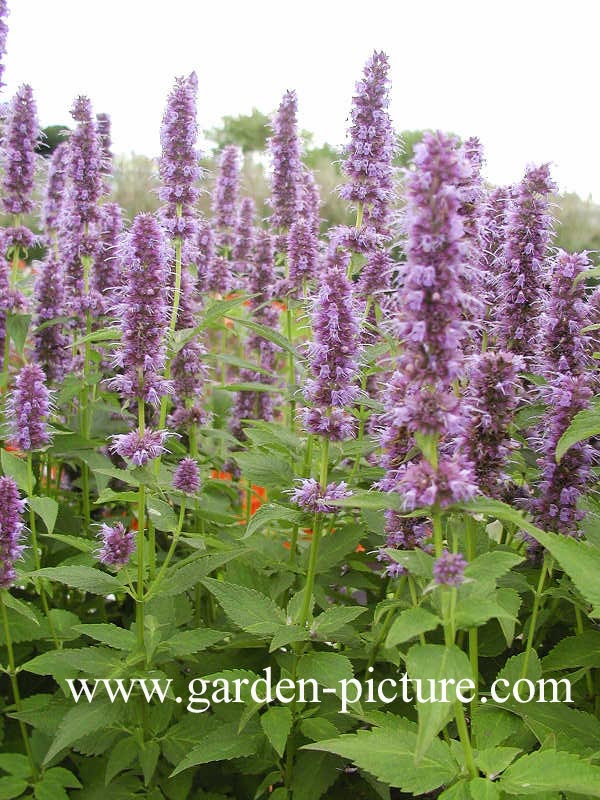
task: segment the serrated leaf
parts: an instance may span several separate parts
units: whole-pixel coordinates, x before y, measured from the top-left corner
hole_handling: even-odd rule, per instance
[[[456,697],[456,684],[448,685],[446,694],[447,702],[441,700],[441,681],[453,679],[457,683],[464,679],[472,679],[471,665],[465,653],[454,645],[448,647],[440,645],[427,644],[425,645],[414,645],[408,652],[406,659],[407,672],[412,680],[420,679],[423,687],[436,686],[436,702],[417,702],[419,723],[415,755],[416,762],[420,762],[434,738],[453,716]],[[432,680],[433,684],[428,683]]]
[[[105,785],[110,784],[115,776],[130,766],[136,758],[138,750],[136,741],[131,737],[127,737],[118,741],[112,749],[107,760],[105,775]]]
[[[419,765],[415,767],[415,758],[417,739],[415,734],[406,730],[395,730],[391,728],[379,728],[369,731],[363,731],[304,746],[304,750],[322,750],[333,753],[350,760],[361,769],[366,771],[385,783],[414,795],[424,794],[452,781],[458,773],[458,767],[451,754],[449,747],[443,742],[436,739],[422,756]]]
[[[509,747],[494,747],[481,750],[476,750],[474,754],[475,762],[479,769],[488,776],[495,777],[506,769],[508,766],[521,752],[519,748]]]
[[[181,566],[177,565],[168,571],[158,590],[161,597],[174,596],[181,594],[197,585],[202,579],[218,568],[242,555],[247,551],[240,549],[218,553],[202,555],[190,562]]]
[[[291,525],[298,525],[304,520],[305,516],[302,512],[296,509],[291,509],[285,506],[275,503],[268,503],[260,506],[251,518],[242,537],[242,541],[248,538],[264,527],[271,523],[284,521]]]
[[[589,798],[600,797],[600,767],[591,765],[574,754],[559,751],[541,750],[522,757],[511,765],[503,774],[498,785],[503,791],[520,797],[546,791],[560,791],[581,794]]]
[[[433,568],[434,558],[430,555],[421,550],[409,550],[405,551],[387,548],[385,551],[392,559],[406,568],[411,574],[431,579]]]
[[[495,549],[495,550],[482,554],[469,563],[465,569],[465,576],[477,581],[487,581],[495,583],[495,581],[514,567],[523,561],[523,557],[511,552]]]
[[[259,335],[263,338],[277,345],[282,349],[294,355],[299,358],[298,352],[292,343],[278,331],[251,320],[224,315],[236,323],[248,328]]]
[[[576,414],[568,428],[562,435],[557,444],[555,457],[558,464],[569,448],[578,443],[600,434],[600,410],[597,406],[589,409],[585,409]]]
[[[332,606],[315,618],[312,625],[313,629],[321,638],[330,636],[334,634],[344,626],[352,622],[366,612],[366,608],[358,606]]]
[[[350,497],[330,500],[330,504],[341,508],[346,507],[357,508],[365,510],[384,510],[389,509],[400,510],[402,506],[402,500],[399,494],[395,493],[386,493],[373,490],[368,491],[362,490],[353,491]]]
[[[24,350],[25,344],[31,320],[31,314],[11,314],[6,314],[6,334],[14,343],[17,351],[22,357]]]
[[[325,752],[319,752],[299,751],[294,766],[294,773],[293,794],[294,800],[319,800],[338,778],[338,761],[337,757]]]
[[[282,706],[275,706],[269,708],[260,718],[260,723],[263,730],[269,741],[279,756],[282,757],[285,750],[287,739],[290,733],[293,722],[292,714],[289,708]]]
[[[191,767],[216,761],[228,760],[253,755],[256,751],[261,737],[254,733],[239,735],[237,723],[227,723],[218,727],[205,736],[199,738],[198,743],[176,767],[171,774],[172,777]]]
[[[97,569],[84,566],[62,566],[44,568],[30,573],[31,577],[39,577],[65,584],[72,587],[95,594],[104,595],[124,591],[124,587],[118,579]]]
[[[28,498],[28,503],[35,513],[39,515],[43,521],[49,534],[53,533],[58,513],[58,503],[53,498],[45,497],[38,497],[34,496]]]
[[[3,595],[2,599],[6,607],[13,610],[33,623],[38,626],[40,625],[39,619],[38,619],[31,606],[10,594],[7,590]]]
[[[470,780],[468,786],[472,800],[500,800],[501,794],[496,784],[491,781],[480,777]]]
[[[10,775],[8,776],[0,777],[0,800],[11,800],[20,796],[27,788],[28,784],[26,780],[16,776]]]
[[[594,630],[587,630],[582,633],[562,639],[542,660],[542,665],[545,671],[563,670],[578,667],[600,667],[600,631]]]
[[[25,755],[17,753],[4,753],[0,755],[0,770],[8,773],[11,775],[19,777],[26,778],[31,774],[31,766],[29,760]]]
[[[415,607],[403,611],[394,621],[389,631],[386,643],[386,647],[390,648],[414,638],[424,633],[435,629],[441,624],[441,620],[435,615],[420,607]]]
[[[139,750],[139,759],[143,774],[144,780],[144,785],[148,786],[152,778],[156,768],[160,754],[160,745],[154,741],[146,741]]]
[[[270,645],[269,652],[273,652],[280,648],[290,644],[308,640],[310,636],[308,630],[297,625],[286,625],[279,626],[273,637]]]
[[[195,654],[206,649],[227,636],[225,632],[206,629],[205,628],[187,631],[181,631],[159,645],[159,652],[165,651],[173,657],[177,658]]]
[[[334,567],[338,566],[344,557],[355,551],[364,534],[364,530],[361,526],[352,524],[345,526],[323,537],[321,540],[317,558],[316,572],[319,573],[325,572]]]
[[[312,678],[324,687],[332,689],[339,693],[341,681],[349,681],[354,675],[351,662],[347,657],[338,653],[314,652],[304,654],[298,662],[297,671],[298,677],[307,680]]]
[[[118,707],[104,700],[99,700],[93,703],[82,705],[77,705],[70,709],[63,718],[59,726],[55,737],[44,759],[44,764],[50,762],[60,751],[72,745],[84,737],[99,730],[103,730],[111,726],[119,716],[119,711]]]
[[[134,634],[130,631],[108,623],[98,623],[96,624],[79,624],[74,626],[74,630],[86,635],[113,648],[126,651],[131,651],[135,648],[136,638]]]
[[[281,625],[285,624],[285,617],[282,610],[268,597],[253,589],[208,578],[204,578],[201,582],[215,597],[229,618],[238,626],[249,633],[260,635],[274,634]]]
[[[149,496],[146,503],[149,515],[157,529],[162,531],[174,533],[178,528],[178,519],[172,507],[167,503],[154,497]]]

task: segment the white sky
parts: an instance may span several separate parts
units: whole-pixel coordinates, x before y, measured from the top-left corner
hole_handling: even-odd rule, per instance
[[[391,112],[397,129],[440,128],[465,136],[478,135],[485,146],[488,178],[496,183],[517,181],[528,162],[552,161],[554,176],[563,190],[573,190],[600,201],[599,58],[600,2],[595,0],[329,0],[66,0],[9,0],[10,10],[4,93],[27,81],[35,90],[42,125],[69,123],[68,110],[75,94],[89,94],[96,111],[106,111],[112,116],[114,151],[158,154],[160,122],[165,99],[174,77],[195,70],[199,78],[199,127],[213,128],[224,114],[248,113],[253,106],[270,113],[287,87],[298,91],[300,126],[314,132],[318,142],[343,143],[354,83],[372,49],[382,49],[390,56],[392,85]]]

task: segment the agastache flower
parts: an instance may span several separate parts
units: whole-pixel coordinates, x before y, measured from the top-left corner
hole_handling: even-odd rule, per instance
[[[13,478],[8,476],[1,476],[0,481],[0,588],[5,589],[10,588],[16,577],[14,564],[22,555],[24,548],[22,541],[23,524],[22,517],[25,507],[24,501],[20,499],[18,487]]]
[[[212,204],[212,208],[215,219],[215,225],[219,235],[219,242],[221,246],[230,246],[232,242],[232,231],[236,223],[237,200],[239,187],[240,157],[240,151],[238,147],[231,145],[224,148],[220,157],[219,168]]]
[[[121,345],[115,356],[115,363],[123,372],[110,381],[110,387],[120,392],[123,397],[131,400],[140,398],[156,405],[169,390],[169,386],[162,376],[165,363],[165,338],[168,324],[167,291],[168,272],[167,247],[162,230],[155,218],[149,214],[140,214],[135,219],[121,250],[120,257],[126,276],[126,284],[120,289],[121,298],[117,308],[117,315],[121,322]]]
[[[178,465],[174,474],[172,483],[174,488],[186,494],[193,495],[197,494],[200,489],[200,474],[197,462],[191,458],[184,458]]]
[[[511,192],[510,187],[497,187],[487,193],[482,202],[481,209],[480,227],[482,243],[482,249],[480,253],[480,268],[485,301],[487,306],[486,314],[488,321],[497,325],[499,315],[501,274],[503,269],[503,261],[505,241],[505,216]]]
[[[456,587],[462,584],[465,580],[464,571],[467,565],[467,562],[461,553],[452,553],[445,549],[439,558],[434,562],[433,569],[433,576],[435,584]]]
[[[48,428],[48,420],[50,412],[50,395],[46,385],[46,376],[39,365],[32,363],[24,366],[21,370],[16,379],[15,387],[9,397],[8,405],[10,426],[13,439],[21,450],[26,452],[41,449],[49,443],[51,438]]]
[[[319,245],[313,222],[310,218],[299,217],[292,225],[289,232],[287,249],[288,255],[288,275],[290,287],[294,290],[299,290],[305,281],[310,281],[316,277],[319,261]]]
[[[118,256],[118,247],[123,230],[122,210],[118,203],[106,203],[101,207],[100,216],[100,243],[98,255],[95,261],[92,284],[101,299],[101,304],[104,312],[108,311],[112,304],[113,298],[121,284],[121,269]]]
[[[137,466],[141,467],[162,455],[166,450],[164,443],[170,434],[165,430],[156,430],[146,429],[143,433],[138,429],[125,434],[119,434],[112,437],[113,443],[110,447],[111,451]]]
[[[389,236],[389,207],[394,195],[392,162],[394,151],[394,133],[388,112],[389,98],[388,58],[383,52],[374,52],[365,66],[362,79],[357,83],[351,115],[350,141],[346,149],[343,169],[350,180],[339,190],[342,197],[363,208],[363,225],[374,228],[382,236]]]
[[[505,480],[504,471],[507,459],[515,445],[510,436],[510,430],[518,405],[518,374],[525,368],[522,357],[501,351],[485,353],[476,358],[472,365],[469,386],[465,402],[465,411],[462,430],[457,441],[457,448],[473,466],[477,484],[485,495],[501,499]]]
[[[321,200],[319,188],[317,184],[312,170],[305,168],[302,174],[301,213],[302,219],[309,223],[316,237],[319,235],[321,219],[320,214]]]
[[[272,161],[272,174],[271,185],[272,191],[271,204],[273,212],[270,221],[273,229],[287,231],[294,221],[302,201],[302,168],[296,118],[297,110],[297,99],[295,91],[287,91],[284,95],[278,110],[272,122],[273,135],[269,140],[269,149]]]
[[[347,434],[352,435],[354,421],[343,409],[353,404],[360,392],[357,382],[358,376],[358,358],[360,350],[360,324],[358,311],[351,284],[346,275],[349,254],[338,246],[334,239],[328,253],[325,272],[313,308],[313,341],[308,347],[310,377],[306,381],[304,395],[313,407],[304,411],[304,426],[308,432],[321,434],[333,440],[348,438]]]
[[[7,4],[7,0],[0,0],[0,89],[5,85],[3,81],[4,67],[4,56],[6,52],[6,42],[8,31],[8,26],[6,19],[9,13]]]
[[[581,274],[591,266],[586,252],[569,254],[559,249],[554,262],[550,277],[550,287],[541,318],[539,341],[539,347],[542,357],[541,370],[543,374],[550,378],[557,373],[579,374],[584,372],[589,361],[591,349],[591,337],[581,331],[587,324],[588,311],[585,301],[585,281],[581,280]]]
[[[383,249],[379,249],[369,253],[367,261],[361,272],[357,288],[358,296],[364,299],[376,297],[380,293],[390,288],[391,277],[393,262],[388,251]]]
[[[385,526],[386,538],[384,546],[377,553],[377,560],[386,564],[384,576],[391,578],[396,578],[406,573],[406,568],[384,551],[390,549],[403,550],[426,549],[424,542],[430,535],[430,531],[422,521],[412,518],[402,517],[398,512],[388,509],[385,513]]]
[[[557,189],[551,180],[549,166],[545,164],[539,167],[529,167],[522,182],[516,187],[509,202],[506,217],[506,228],[500,288],[502,306],[499,316],[498,338],[502,348],[529,357],[533,354],[541,288],[548,248],[552,234],[552,219],[549,213],[549,195]]]
[[[252,198],[246,197],[241,201],[235,227],[232,253],[232,257],[234,264],[234,269],[238,276],[244,281],[247,277],[251,268],[251,257],[255,236],[254,226],[255,214],[255,204]]]
[[[62,268],[54,249],[50,247],[45,259],[41,264],[34,290],[35,327],[33,336],[35,357],[44,370],[50,382],[61,383],[71,361],[68,347],[68,338],[60,322],[42,327],[46,323],[64,315],[64,282]]]
[[[101,171],[105,178],[105,192],[107,195],[110,191],[110,184],[108,180],[112,174],[113,164],[113,155],[111,149],[112,144],[111,135],[111,123],[110,116],[105,113],[98,113],[96,116],[96,121],[98,133],[100,139],[101,153]]]
[[[196,145],[198,133],[196,104],[197,92],[197,79],[194,72],[186,78],[178,78],[169,96],[162,123],[161,134],[162,155],[159,160],[159,170],[161,181],[159,196],[164,205],[162,215],[166,227],[172,237],[186,239],[194,233],[196,214],[195,207],[199,194],[196,184],[201,175],[201,170]]]
[[[196,291],[200,296],[209,289],[213,270],[216,251],[215,235],[211,224],[206,220],[200,220],[197,225],[197,230],[192,247],[194,252],[189,256],[188,261],[196,264],[197,270],[197,274]]]
[[[42,223],[48,236],[58,228],[60,215],[64,200],[66,188],[68,159],[69,150],[67,142],[61,142],[55,149],[51,157],[42,212]]]
[[[36,156],[35,150],[39,135],[39,126],[37,118],[37,111],[32,89],[29,85],[21,85],[10,104],[7,124],[3,139],[3,186],[2,203],[5,213],[17,216],[29,213],[33,208],[32,189],[33,191]]]
[[[471,465],[458,457],[442,455],[435,468],[425,459],[410,463],[405,469],[400,471],[398,477],[397,489],[403,497],[403,505],[406,510],[411,511],[415,509],[436,505],[443,509],[457,502],[465,502],[473,498],[477,494],[478,488],[475,482]]]
[[[131,530],[126,530],[123,524],[120,522],[113,526],[106,524],[102,524],[100,531],[98,535],[102,543],[102,547],[97,551],[97,557],[100,562],[107,566],[119,569],[127,565],[135,548],[135,533]]]
[[[330,501],[342,499],[350,497],[352,493],[348,488],[346,482],[334,483],[329,483],[324,490],[319,482],[312,478],[301,480],[301,485],[293,491],[290,500],[304,511],[312,513],[337,513],[340,509],[334,505],[330,505]]]

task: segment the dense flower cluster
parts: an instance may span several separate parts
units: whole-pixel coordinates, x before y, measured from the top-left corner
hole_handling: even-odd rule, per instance
[[[14,581],[16,576],[14,564],[21,556],[24,549],[22,538],[23,527],[22,516],[25,506],[24,501],[20,499],[18,487],[14,479],[8,476],[1,476],[0,481],[0,590],[10,587]]]
[[[465,581],[464,573],[467,563],[461,553],[454,553],[444,550],[441,556],[434,562],[433,569],[433,575],[435,583],[439,585],[444,585],[454,587],[461,585]]]
[[[9,398],[9,415],[12,439],[22,451],[38,450],[48,444],[51,438],[48,427],[48,421],[50,410],[50,396],[46,384],[46,376],[39,365],[33,363],[24,366],[17,377],[15,387]]]
[[[155,218],[148,214],[140,214],[135,219],[121,250],[120,256],[126,275],[126,282],[120,291],[120,301],[117,307],[117,316],[121,322],[121,345],[115,356],[115,364],[123,371],[108,384],[125,398],[132,399],[141,398],[155,405],[170,388],[162,376],[165,362],[165,337],[168,323],[167,292],[168,265],[166,244],[163,233]]]
[[[234,264],[234,269],[238,278],[244,283],[251,268],[251,257],[255,236],[255,230],[254,226],[256,210],[254,201],[251,197],[246,197],[241,200],[235,226],[232,251],[232,257]]]
[[[197,462],[191,458],[184,458],[178,465],[173,477],[173,487],[178,490],[186,494],[192,495],[197,494],[200,489],[200,474]]]
[[[230,246],[232,242],[232,231],[236,223],[236,215],[240,176],[240,151],[235,145],[224,147],[219,164],[219,171],[213,197],[212,209],[214,214],[214,223],[219,235],[219,243],[223,246]]]
[[[9,13],[7,5],[7,0],[0,0],[0,89],[4,86],[3,78],[4,66],[3,58],[6,51],[6,43],[8,31],[8,25],[6,19]]]
[[[35,322],[34,341],[34,348],[36,360],[43,368],[49,381],[59,384],[66,373],[70,360],[70,354],[68,348],[68,338],[61,323],[46,324],[58,319],[64,314],[64,288],[62,268],[54,248],[49,248],[46,257],[40,266],[34,289]]]
[[[111,447],[111,451],[137,466],[141,467],[162,455],[166,450],[164,443],[169,435],[167,430],[146,430],[142,433],[138,428],[126,434],[120,434],[113,436],[113,443]]]
[[[39,128],[36,105],[31,87],[26,84],[19,88],[10,105],[7,124],[3,139],[3,160],[2,203],[5,213],[17,216],[29,213],[33,207],[32,195],[36,157],[35,150],[39,135]]]
[[[316,277],[319,261],[319,246],[317,237],[310,219],[300,217],[291,226],[288,237],[288,274],[291,287],[299,290],[302,286],[303,282],[312,280]]]
[[[135,533],[131,530],[127,530],[121,522],[113,526],[106,524],[102,524],[98,536],[103,544],[96,554],[99,561],[107,566],[119,569],[128,564],[131,556],[135,549]]]
[[[51,157],[42,212],[42,223],[48,236],[57,230],[66,190],[69,147],[66,142],[62,142],[55,149]]]
[[[343,481],[339,483],[329,483],[324,490],[320,483],[311,477],[310,479],[303,479],[300,486],[294,490],[291,496],[291,501],[297,505],[304,511],[312,513],[336,513],[340,508],[330,504],[331,500],[338,500],[350,497],[352,493],[348,488],[347,484]]]
[[[198,133],[196,105],[197,89],[197,79],[194,72],[186,78],[177,79],[168,99],[162,123],[161,134],[162,153],[159,162],[159,170],[161,181],[159,196],[164,205],[162,210],[165,226],[172,237],[187,238],[194,234],[196,215],[195,205],[198,197],[197,181],[202,176],[196,144]]]
[[[122,211],[118,203],[105,203],[101,208],[99,224],[100,228],[99,247],[92,278],[92,285],[99,297],[102,310],[106,313],[113,304],[113,300],[121,283],[121,267],[118,254],[118,249],[123,230],[123,222]]]
[[[388,111],[389,99],[389,64],[386,54],[376,51],[365,66],[362,80],[357,83],[352,112],[352,124],[350,128],[350,141],[347,148],[344,169],[350,180],[341,189],[342,196],[363,208],[363,223],[374,228],[378,234],[389,235],[389,209],[393,194],[393,179],[392,162],[394,151],[394,134]]]
[[[205,220],[200,220],[197,225],[197,231],[192,244],[187,250],[192,250],[184,260],[196,265],[197,273],[196,290],[200,296],[209,289],[212,277],[216,252],[216,245],[214,232],[211,224]]]
[[[274,229],[288,230],[294,221],[302,200],[302,168],[296,118],[297,110],[297,99],[295,91],[288,91],[284,95],[272,123],[273,135],[268,142],[272,161],[272,195],[271,202],[273,211],[270,222]]]

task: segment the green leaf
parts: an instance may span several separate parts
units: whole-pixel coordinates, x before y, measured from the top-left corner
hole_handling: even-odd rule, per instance
[[[475,800],[500,800],[500,792],[496,784],[491,781],[480,777],[478,777],[471,780],[468,785],[471,797]]]
[[[2,449],[0,456],[0,460],[4,475],[13,478],[22,492],[28,493],[29,487],[27,464],[25,460],[14,455],[6,450]]]
[[[214,570],[235,559],[247,551],[242,548],[225,552],[202,555],[190,562],[182,566],[178,565],[168,571],[158,590],[158,594],[162,597],[178,595],[196,586],[200,581]]]
[[[117,744],[112,748],[106,765],[105,780],[105,785],[109,785],[115,776],[130,766],[136,758],[138,750],[136,741],[131,737],[127,737],[119,740]]]
[[[292,643],[303,641],[307,641],[310,637],[309,631],[296,625],[286,625],[278,627],[273,637],[269,648],[269,652],[274,652],[278,649]]]
[[[304,746],[303,750],[320,750],[333,753],[350,760],[357,766],[389,785],[400,789],[404,792],[419,795],[434,791],[440,786],[451,782],[457,775],[458,767],[451,754],[449,747],[442,740],[435,739],[421,758],[418,767],[415,763],[417,736],[411,730],[387,728],[378,728],[370,731],[360,731],[356,734],[350,734]]]
[[[521,598],[518,592],[514,589],[506,587],[502,587],[496,590],[496,599],[500,606],[506,611],[507,615],[499,616],[497,618],[509,648],[512,644],[514,637],[518,613],[521,606]]]
[[[591,765],[574,754],[550,750],[540,750],[520,758],[503,773],[499,786],[503,791],[520,797],[546,791],[574,792],[590,798],[600,797],[600,767]]]
[[[27,314],[8,314],[6,317],[6,335],[14,342],[17,352],[22,356],[24,352],[25,344],[31,319],[31,315]]]
[[[508,572],[514,567],[523,561],[523,557],[511,552],[495,549],[495,550],[482,554],[469,563],[465,569],[465,576],[474,580],[481,581],[488,581],[495,584],[496,580]]]
[[[362,607],[344,606],[332,606],[315,618],[313,622],[312,628],[319,636],[319,638],[327,638],[338,631],[344,626],[352,622],[364,613],[366,609]]]
[[[260,506],[250,520],[242,537],[243,540],[248,538],[262,528],[273,522],[279,522],[284,521],[291,525],[299,525],[303,520],[305,516],[301,511],[294,509],[275,503],[268,503]]]
[[[430,579],[432,576],[434,557],[421,550],[409,550],[405,551],[387,548],[385,551],[393,560],[401,564],[411,573],[414,575]]]
[[[10,775],[10,776],[0,777],[0,800],[11,800],[18,797],[26,790],[28,785],[27,781],[19,777]]]
[[[75,630],[97,641],[99,641],[113,648],[126,651],[131,651],[135,648],[136,638],[134,634],[130,631],[108,623],[99,623],[95,624],[80,624],[73,626]]]
[[[149,496],[146,503],[149,515],[157,529],[162,531],[174,533],[178,528],[178,519],[172,507],[167,503],[152,496]]]
[[[124,587],[117,578],[92,567],[80,566],[62,566],[45,568],[30,573],[30,577],[39,577],[62,583],[75,588],[95,594],[104,595],[123,591]]]
[[[594,630],[587,630],[582,633],[562,639],[542,660],[543,671],[551,671],[567,669],[578,667],[600,667],[600,631]]]
[[[68,711],[61,721],[54,739],[44,759],[44,764],[48,763],[62,750],[69,747],[79,740],[88,735],[107,728],[113,724],[119,715],[119,708],[106,700],[101,699],[93,703],[75,706]]]
[[[29,505],[39,517],[40,516],[44,523],[49,534],[53,533],[58,513],[58,503],[54,499],[47,497],[33,497],[27,498]]]
[[[596,435],[600,434],[600,410],[597,406],[589,409],[585,409],[576,414],[571,423],[567,429],[560,438],[557,444],[555,456],[557,464],[559,463],[567,450],[575,444]]]
[[[285,623],[285,617],[282,610],[268,597],[253,589],[208,578],[201,581],[216,598],[228,617],[238,626],[249,633],[264,635],[274,634],[279,626]]]
[[[334,499],[328,502],[332,505],[340,507],[349,507],[370,510],[401,509],[401,498],[399,494],[395,493],[386,493],[373,490],[366,491],[362,490],[353,491],[351,496],[346,498]]]
[[[266,736],[278,755],[282,757],[285,750],[287,739],[290,733],[293,722],[292,714],[289,708],[281,706],[271,707],[260,717],[260,724]]]
[[[322,538],[318,552],[316,572],[321,573],[339,565],[340,561],[349,554],[354,552],[364,534],[364,529],[358,525],[352,524],[336,530]],[[307,551],[306,557],[307,561],[309,555]]]
[[[194,654],[203,651],[217,642],[222,640],[228,635],[224,632],[202,628],[197,630],[182,631],[160,644],[159,651],[165,650],[171,657],[178,658]]]
[[[28,758],[24,755],[16,753],[5,753],[0,755],[0,770],[8,773],[11,775],[19,777],[26,778],[31,774],[31,766]]]
[[[11,609],[20,615],[24,617],[38,626],[40,625],[39,619],[37,618],[30,605],[21,600],[12,596],[8,590],[2,594],[2,599],[6,607]]]
[[[441,620],[435,615],[420,607],[406,609],[394,620],[387,637],[386,646],[390,648],[414,638],[424,633],[435,629],[441,624]]]
[[[434,738],[453,716],[456,697],[456,684],[448,685],[446,694],[447,702],[441,701],[441,681],[453,679],[457,683],[464,679],[472,679],[471,667],[466,654],[454,645],[447,647],[441,645],[428,644],[424,645],[414,645],[408,652],[406,659],[406,667],[411,680],[420,679],[423,687],[434,686],[438,702],[417,702],[419,723],[415,759],[418,764],[429,748]],[[428,684],[431,679],[434,684]],[[423,690],[429,693],[429,688]]]
[[[237,383],[232,383],[219,385],[219,388],[224,391],[237,392],[269,392],[277,394],[281,394],[281,387],[273,384],[268,384],[256,382],[239,382]]]
[[[62,767],[53,767],[53,768],[46,770],[44,774],[44,781],[68,788],[82,788],[81,784],[75,775],[69,770]]]
[[[418,431],[414,433],[415,441],[421,452],[427,461],[437,470],[439,434],[425,434]]]
[[[227,315],[226,316],[233,321],[257,333],[263,338],[277,345],[283,350],[294,355],[300,360],[298,352],[291,342],[279,332],[275,330],[260,324],[255,321]]]
[[[483,772],[489,777],[495,778],[499,774],[505,770],[508,766],[521,752],[519,748],[509,747],[493,747],[476,751],[474,756],[476,764],[482,772]]]
[[[135,491],[115,491],[109,487],[103,490],[95,501],[95,505],[104,505],[112,503],[121,504],[134,504],[139,502],[139,493]]]
[[[318,752],[300,751],[297,755],[294,766],[293,796],[295,800],[319,800],[333,783],[337,780],[339,763],[337,757],[325,752]]]
[[[346,656],[336,653],[315,652],[303,654],[298,663],[297,672],[298,677],[307,680],[312,678],[326,688],[334,689],[337,693],[340,689],[340,682],[352,679],[354,674],[351,662]]]
[[[156,768],[160,754],[160,745],[154,741],[146,741],[139,750],[139,759],[143,773],[145,786],[148,786],[151,780]]]
[[[170,776],[173,777],[188,768],[217,761],[228,760],[253,755],[257,750],[261,737],[254,733],[239,735],[237,723],[227,723],[220,726],[206,735],[198,737],[198,743],[176,767]]]

